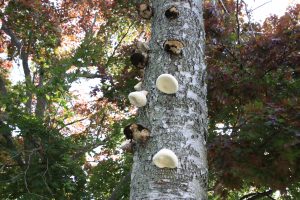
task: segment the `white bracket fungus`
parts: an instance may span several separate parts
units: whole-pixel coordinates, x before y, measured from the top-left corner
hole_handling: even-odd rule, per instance
[[[146,105],[147,101],[146,95],[149,93],[146,91],[137,91],[135,92],[131,92],[128,96],[129,100],[131,104],[138,107],[142,107]]]
[[[174,152],[168,149],[161,149],[160,151],[156,153],[153,157],[153,162],[157,167],[162,168],[174,168],[178,167],[178,159]]]
[[[179,87],[178,86],[178,82],[175,77],[169,74],[163,74],[159,76],[156,81],[156,87],[162,92],[168,94],[173,94],[177,92]]]
[[[142,82],[138,82],[140,83],[137,83],[134,87],[135,90],[137,91],[141,91]]]

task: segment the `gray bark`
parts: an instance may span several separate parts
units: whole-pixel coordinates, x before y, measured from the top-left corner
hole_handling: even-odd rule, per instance
[[[131,178],[131,189],[130,200],[150,199],[152,200],[177,199],[193,199],[202,200],[207,199],[206,189],[207,181],[207,172],[206,145],[207,123],[206,87],[205,78],[204,47],[204,38],[205,38],[202,14],[202,0],[175,0],[153,0],[152,4],[154,11],[154,16],[152,19],[152,37],[150,43],[150,56],[149,65],[145,71],[145,76],[143,88],[149,92],[147,98],[149,103],[144,107],[139,109],[139,123],[143,125],[151,131],[151,136],[146,145],[139,145],[134,155],[134,161]],[[152,162],[152,158],[161,148],[167,148],[175,152],[179,160],[179,167],[174,169],[159,169]],[[176,94],[170,95],[165,94],[157,90],[155,84],[157,77],[164,73],[169,73],[176,77],[179,83],[179,90]],[[168,39],[177,39],[183,41],[185,45],[182,55],[177,56],[171,55],[163,50],[163,43]],[[179,19],[168,20],[163,13],[174,4],[180,12]]]

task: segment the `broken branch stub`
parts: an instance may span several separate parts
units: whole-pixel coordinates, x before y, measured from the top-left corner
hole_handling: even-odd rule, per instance
[[[152,7],[148,4],[144,3],[140,3],[142,4],[137,5],[137,8],[139,16],[144,19],[150,19],[152,17],[153,13]]]
[[[171,40],[167,40],[164,44],[164,50],[168,52],[169,53],[176,55],[178,55],[182,53],[182,48],[183,50],[184,45],[181,41],[172,39]]]
[[[178,18],[179,14],[179,13],[178,9],[174,6],[170,7],[167,11],[166,9],[165,15],[167,18],[171,20],[174,19]]]

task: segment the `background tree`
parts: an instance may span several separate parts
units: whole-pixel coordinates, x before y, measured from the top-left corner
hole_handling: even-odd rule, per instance
[[[209,116],[210,120],[209,139],[209,163],[212,177],[216,177],[215,182],[211,186],[214,190],[214,194],[218,194],[226,198],[230,198],[230,191],[239,190],[253,186],[257,188],[257,192],[270,191],[264,194],[269,195],[277,190],[281,190],[283,197],[292,196],[296,199],[300,193],[291,188],[297,188],[299,176],[297,168],[299,160],[299,118],[298,114],[299,110],[299,81],[298,73],[299,67],[297,63],[298,57],[296,53],[299,46],[296,39],[299,35],[299,21],[297,17],[299,13],[299,5],[289,9],[283,17],[271,16],[263,24],[245,23],[242,18],[233,16],[226,13],[218,12],[214,6],[208,3],[206,14],[207,46],[207,59],[209,75]],[[238,17],[244,5],[243,1],[239,4],[229,0],[225,5],[228,12]]]

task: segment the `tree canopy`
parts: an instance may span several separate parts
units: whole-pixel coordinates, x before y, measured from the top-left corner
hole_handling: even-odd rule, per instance
[[[132,162],[132,155],[119,149],[125,138],[122,132],[125,125],[135,121],[136,109],[130,105],[127,96],[134,86],[141,79],[142,73],[129,62],[136,41],[147,41],[151,34],[148,21],[138,17],[134,1],[118,0],[107,0],[103,1],[89,0],[74,1],[26,0],[2,0],[0,4],[1,9],[0,56],[0,199],[128,199],[129,185],[128,175]],[[205,2],[204,16],[206,35],[206,53],[208,93],[209,126],[208,143],[209,177],[209,194],[211,199],[256,199],[261,197],[267,199],[280,190],[280,199],[298,199],[300,195],[300,101],[300,76],[299,55],[300,43],[299,4],[290,7],[283,16],[270,16],[261,24],[251,21],[251,12],[243,1],[226,0],[222,1],[210,1]],[[81,83],[92,87],[88,92],[75,88]],[[22,76],[10,72],[17,70],[22,71]]]

